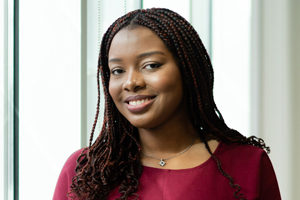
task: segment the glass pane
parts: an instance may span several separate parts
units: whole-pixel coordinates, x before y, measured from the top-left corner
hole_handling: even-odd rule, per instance
[[[75,150],[80,148],[80,43],[81,39],[80,22],[80,0],[46,0],[42,1],[36,0],[28,0],[26,1],[20,1],[20,108],[20,143],[20,181],[20,200],[34,199],[38,200],[43,199],[51,199],[53,194],[56,182],[61,169],[68,156]]]
[[[87,134],[85,139],[89,142],[90,134],[95,117],[97,101],[97,72],[98,58],[102,36],[111,23],[116,19],[125,13],[124,8],[124,0],[98,0],[96,1],[87,1],[88,12],[87,19],[87,52],[86,56],[87,68],[87,79],[86,94],[87,92],[86,105],[87,110],[86,129]],[[101,90],[100,113],[94,136],[94,141],[100,132],[102,126],[104,106],[104,100],[102,91]]]
[[[4,199],[4,163],[7,163],[4,159],[4,150],[5,146],[4,139],[4,122],[5,124],[4,113],[5,108],[4,105],[5,100],[4,85],[5,75],[4,70],[5,66],[4,61],[4,56],[5,58],[4,51],[5,46],[4,43],[4,14],[0,14],[0,81],[1,79],[0,86],[0,199]],[[0,0],[0,7],[1,13],[4,11],[4,1]]]
[[[93,122],[94,122],[96,110],[97,92],[97,87],[96,83],[98,58],[100,44],[103,35],[108,28],[115,20],[123,15],[127,12],[140,8],[140,0],[98,0],[96,1],[87,1],[88,8],[87,25],[87,75],[87,106],[86,104],[87,112],[87,134],[91,131]],[[104,106],[104,99],[103,92],[101,92],[100,109],[100,113],[94,137],[94,141],[100,132],[102,126]],[[89,134],[87,136],[87,142],[89,139]]]
[[[143,0],[143,8],[150,8],[154,7],[163,8],[167,8],[176,12],[183,16],[186,20],[190,20],[190,1],[174,0]]]
[[[213,1],[213,12],[212,47],[212,59],[215,71],[215,91],[214,91],[216,102],[224,118],[230,127],[238,130],[244,134],[249,135],[250,117],[250,87],[249,83],[250,79],[250,71],[249,67],[250,57],[250,46],[251,4],[250,0],[241,1],[237,0],[229,0],[225,1]]]

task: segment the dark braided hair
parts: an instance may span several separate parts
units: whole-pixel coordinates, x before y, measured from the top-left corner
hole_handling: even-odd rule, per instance
[[[212,65],[206,50],[194,28],[182,17],[176,13],[167,9],[153,8],[151,9],[142,9],[133,11],[119,18],[112,24],[104,35],[102,40],[98,64],[97,80],[98,86],[98,94],[97,111],[90,139],[89,147],[84,149],[77,161],[76,175],[73,179],[69,196],[87,200],[106,199],[111,191],[119,186],[120,199],[127,199],[130,197],[134,197],[138,198],[137,194],[139,182],[142,172],[142,167],[140,159],[140,155],[141,147],[137,128],[130,124],[120,113],[117,109],[108,91],[110,75],[108,64],[108,54],[112,40],[118,31],[124,28],[135,28],[139,26],[147,27],[157,34],[175,58],[180,69],[183,79],[183,86],[187,102],[191,120],[194,127],[198,132],[199,137],[204,143],[206,148],[216,162],[219,172],[228,179],[230,185],[233,189],[233,194],[236,199],[247,199],[240,191],[241,189],[231,176],[224,171],[219,160],[212,152],[208,144],[208,140],[215,139],[227,143],[249,144],[264,149],[269,153],[270,149],[265,144],[263,140],[254,136],[246,137],[226,125],[214,101],[213,94],[213,85],[214,79]],[[92,144],[93,137],[99,113],[100,97],[100,73],[102,82],[105,99],[105,107],[103,124],[101,132],[96,141]]]

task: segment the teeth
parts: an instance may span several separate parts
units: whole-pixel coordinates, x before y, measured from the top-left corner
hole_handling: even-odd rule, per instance
[[[148,97],[147,99],[137,100],[129,101],[129,104],[132,105],[139,105],[147,101],[149,101]]]

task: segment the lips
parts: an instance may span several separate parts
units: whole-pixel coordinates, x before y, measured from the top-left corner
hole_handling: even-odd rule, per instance
[[[133,113],[141,113],[146,111],[152,104],[153,103],[156,96],[144,95],[138,95],[134,96],[130,96],[125,99],[125,102],[128,110]]]

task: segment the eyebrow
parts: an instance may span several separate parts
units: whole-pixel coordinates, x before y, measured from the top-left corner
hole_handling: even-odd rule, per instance
[[[156,54],[164,55],[166,54],[160,51],[152,51],[150,52],[146,52],[141,54],[136,57],[139,59],[143,59],[141,58],[149,57]],[[108,62],[120,62],[123,60],[119,58],[113,58],[108,60],[110,61]]]

